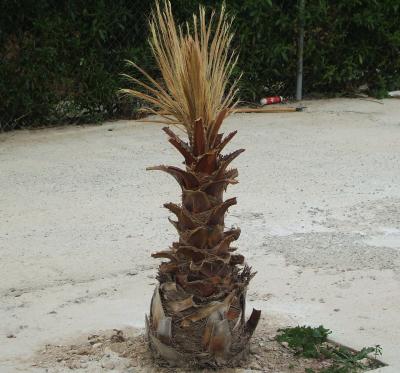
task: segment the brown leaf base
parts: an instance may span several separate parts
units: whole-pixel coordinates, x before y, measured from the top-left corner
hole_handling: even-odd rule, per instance
[[[245,308],[245,294],[229,296],[222,300],[203,306],[195,304],[187,310],[177,314],[169,314],[165,312],[165,296],[157,285],[152,299],[150,317],[146,317],[146,334],[151,351],[155,358],[160,358],[167,362],[169,366],[181,367],[185,366],[211,368],[226,366],[234,366],[240,361],[247,357],[249,350],[249,341],[258,323],[261,312],[255,309],[246,323],[244,318]],[[184,321],[189,319],[192,313],[204,315],[201,319],[193,321],[186,325]],[[235,304],[238,299],[242,300]],[[240,305],[239,309],[235,305]]]

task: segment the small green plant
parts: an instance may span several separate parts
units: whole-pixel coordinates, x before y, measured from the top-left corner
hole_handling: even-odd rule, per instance
[[[359,352],[355,352],[346,347],[340,346],[328,346],[325,348],[321,348],[321,352],[324,357],[333,360],[333,365],[321,371],[321,373],[351,373],[367,369],[374,368],[373,364],[366,365],[363,360],[367,358],[369,354],[373,354],[375,359],[382,354],[382,350],[381,346],[377,345],[373,347],[364,347]]]
[[[332,332],[328,329],[325,329],[322,325],[316,328],[313,328],[309,326],[299,326],[291,328],[281,329],[279,330],[280,334],[276,338],[278,342],[287,342],[289,347],[293,349],[296,354],[309,358],[316,358],[320,356],[319,346],[323,343],[327,341],[328,335]]]
[[[368,358],[371,353],[375,359],[382,355],[382,349],[379,344],[373,347],[365,347],[357,352],[343,346],[339,346],[328,343],[328,336],[332,331],[321,326],[314,328],[307,326],[299,326],[291,328],[279,329],[280,334],[275,338],[279,342],[286,342],[290,348],[294,350],[295,354],[308,358],[325,359],[331,360],[332,365],[319,371],[319,373],[353,373],[378,367],[380,363],[369,360],[366,364],[364,360]],[[317,373],[312,369],[306,368],[304,373]]]

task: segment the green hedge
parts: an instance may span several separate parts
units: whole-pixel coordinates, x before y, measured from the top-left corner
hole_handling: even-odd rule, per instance
[[[127,85],[118,74],[128,71],[123,60],[132,59],[156,75],[146,39],[148,14],[153,2],[140,0],[71,0],[67,1],[47,0],[7,0],[0,3],[0,130],[64,122],[91,121],[133,116],[139,103],[121,100],[116,94],[117,88]],[[400,88],[400,0],[306,0],[306,19],[304,77],[304,93],[335,94],[348,92],[366,82],[373,93],[382,95],[388,90]],[[249,0],[227,0],[228,9],[235,17],[236,38],[235,43],[240,55],[237,73],[242,70],[244,74],[241,86],[241,99],[249,101],[259,100],[260,96],[274,94],[293,95],[296,75],[296,42],[298,32],[297,1]],[[186,20],[197,7],[198,0],[172,0],[175,13],[180,22]],[[207,6],[216,7],[223,1],[203,0]]]

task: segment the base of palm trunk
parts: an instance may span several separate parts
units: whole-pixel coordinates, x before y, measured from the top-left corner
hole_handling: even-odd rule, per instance
[[[233,301],[225,307],[217,307],[224,302],[214,301],[206,305],[201,309],[216,309],[205,317],[186,323],[185,322],[194,312],[198,313],[198,305],[182,312],[172,314],[167,312],[168,306],[165,305],[165,300],[159,286],[157,286],[154,293],[151,304],[150,316],[146,316],[146,333],[150,349],[155,357],[163,359],[171,366],[195,366],[202,367],[235,366],[238,362],[246,357],[249,352],[249,341],[258,323],[261,312],[254,309],[249,319],[245,322],[245,293],[237,294],[228,299]]]

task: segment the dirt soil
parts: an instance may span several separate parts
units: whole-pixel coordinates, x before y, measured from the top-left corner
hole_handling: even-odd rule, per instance
[[[47,345],[35,355],[31,363],[31,367],[39,367],[45,369],[50,373],[59,373],[70,370],[86,372],[105,372],[114,371],[130,373],[146,373],[150,372],[169,373],[179,372],[177,373],[194,372],[211,373],[217,370],[207,369],[197,370],[189,367],[183,368],[170,367],[163,361],[153,359],[142,330],[131,328],[126,328],[122,330],[112,330],[97,334],[86,335],[68,344],[58,345]],[[316,372],[331,365],[329,360],[308,359],[296,356],[285,346],[275,341],[276,325],[271,324],[271,319],[269,323],[265,321],[261,322],[251,343],[249,356],[241,362],[239,367],[233,368],[219,368],[217,372],[222,373],[267,372],[304,373],[306,368],[311,368]]]
[[[357,350],[364,346],[383,345],[383,359],[395,373],[400,371],[400,101],[394,99],[377,102],[352,99],[304,101],[305,112],[278,114],[236,114],[225,122],[225,131],[238,129],[238,134],[227,151],[242,147],[247,149],[234,163],[239,170],[239,184],[229,188],[226,198],[238,196],[238,205],[229,210],[226,224],[240,226],[242,233],[237,245],[257,274],[250,284],[247,309],[254,307],[262,310],[264,319],[279,320],[275,325],[322,324],[333,331],[332,338]],[[166,139],[159,125],[130,121],[116,121],[99,126],[67,127],[0,134],[0,298],[0,372],[45,372],[44,368],[30,366],[36,351],[84,336],[107,330],[142,330],[154,285],[158,261],[151,258],[149,253],[165,249],[176,237],[162,203],[179,201],[179,191],[174,180],[161,173],[145,171],[145,167],[160,164],[180,165],[181,161]]]

